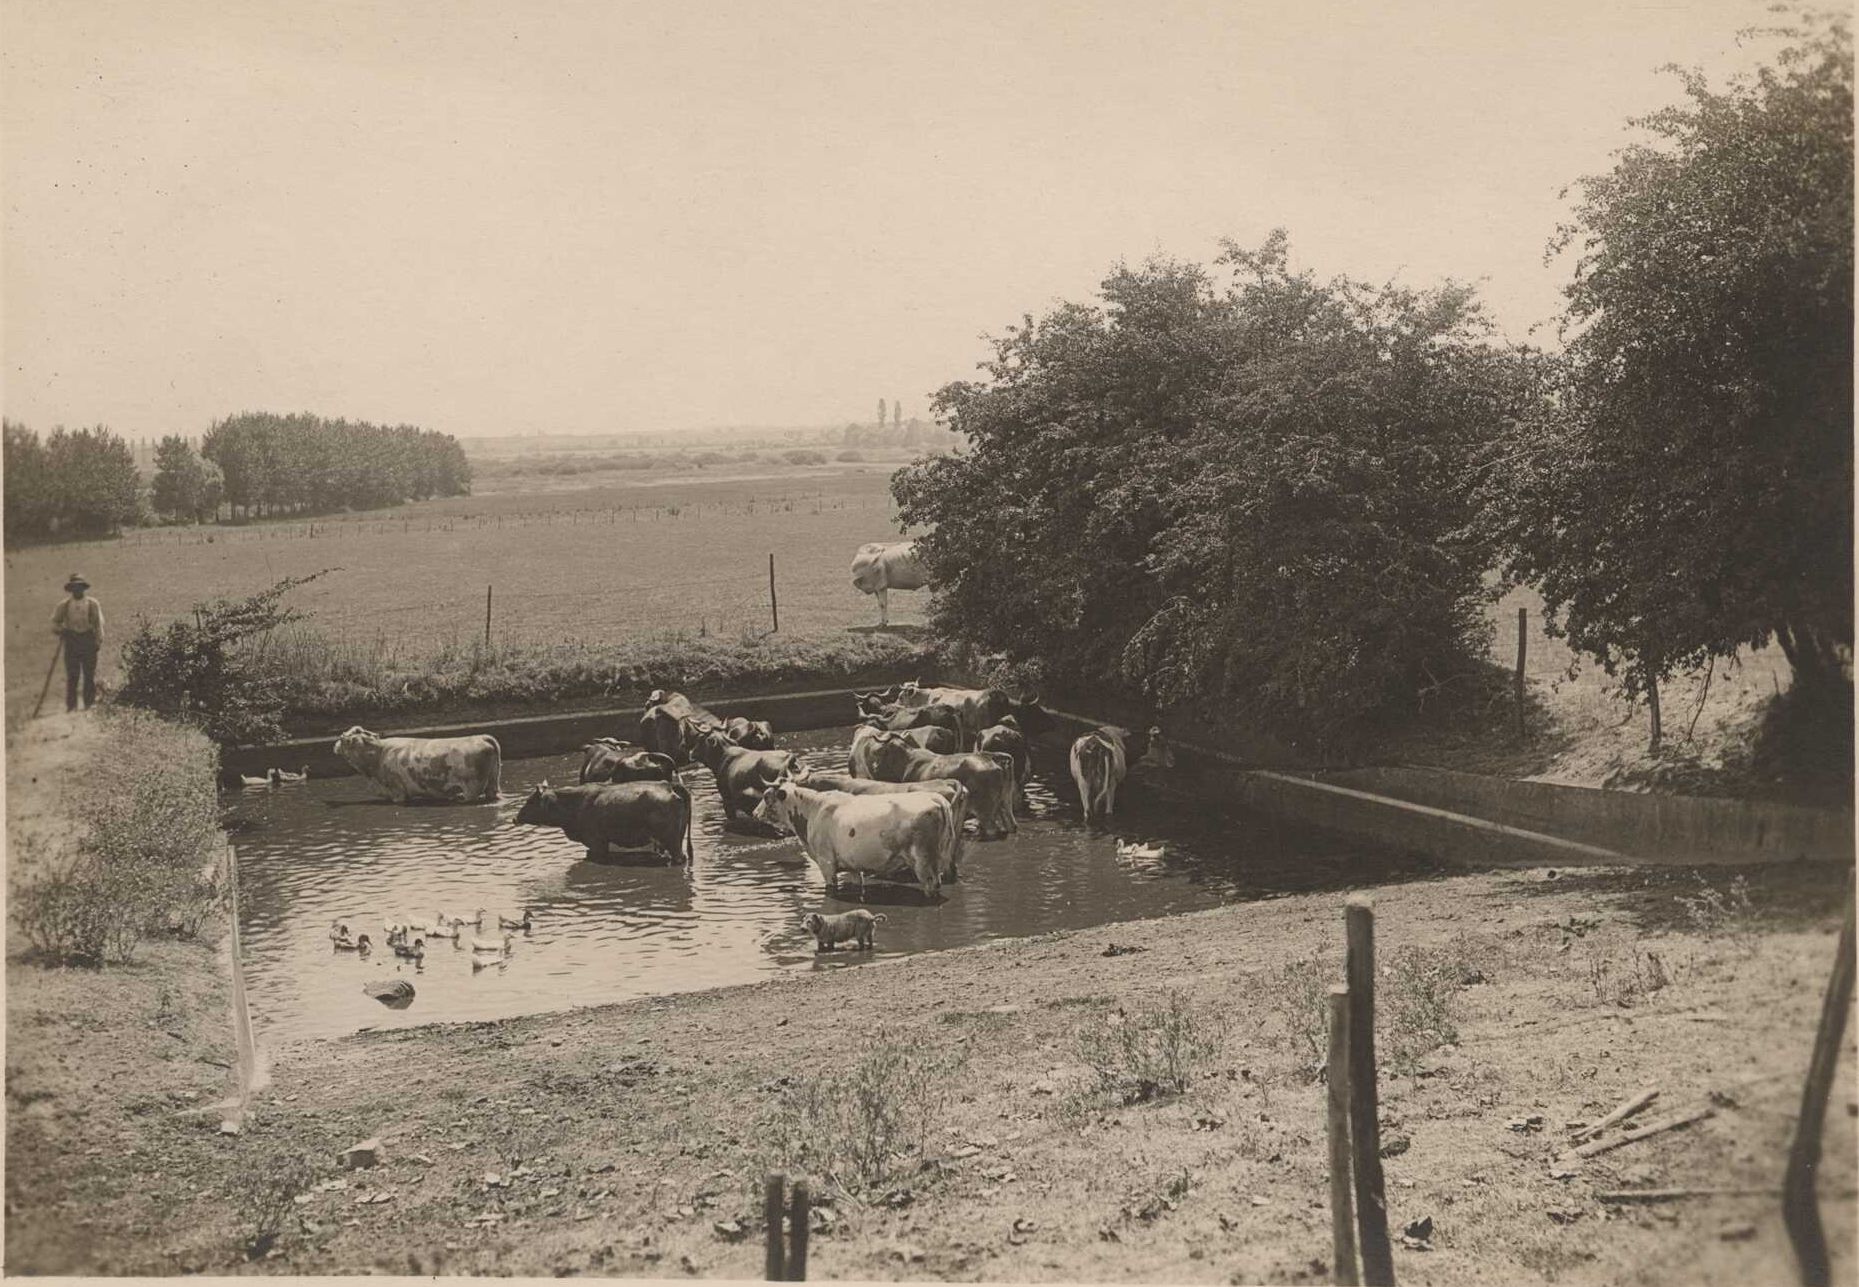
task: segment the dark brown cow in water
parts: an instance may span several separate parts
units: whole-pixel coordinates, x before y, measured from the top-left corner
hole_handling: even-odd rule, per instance
[[[712,730],[698,737],[694,750],[695,757],[713,772],[727,818],[734,819],[741,815],[753,816],[767,788],[795,773],[799,766],[799,756],[792,751],[752,750],[737,746],[720,730]]]
[[[679,767],[691,762],[697,738],[711,729],[723,729],[724,722],[708,710],[692,702],[681,693],[656,690],[648,698],[648,705],[641,719],[641,742],[646,750],[669,756]]]
[[[618,739],[600,738],[584,747],[584,759],[579,778],[580,783],[619,783],[653,780],[670,782],[677,781],[677,766],[669,756],[644,750]]]
[[[619,784],[588,784],[556,788],[544,783],[532,790],[514,819],[514,824],[558,826],[568,838],[586,846],[588,860],[604,860],[611,848],[632,849],[656,848],[688,865],[694,860],[691,793],[682,783],[648,781]]]

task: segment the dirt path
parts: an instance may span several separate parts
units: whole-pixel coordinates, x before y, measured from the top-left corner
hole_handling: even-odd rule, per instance
[[[94,1239],[74,1257],[89,1269],[234,1271],[265,1224],[283,1231],[262,1267],[297,1273],[352,1272],[760,1276],[755,1187],[815,1083],[842,1119],[888,1130],[902,1154],[863,1204],[842,1197],[815,1238],[811,1277],[1328,1282],[1321,1083],[1312,1080],[1301,997],[1339,970],[1342,908],[1334,895],[1277,899],[1192,915],[840,969],[748,987],[499,1023],[396,1030],[275,1051],[272,1083],[240,1138],[175,1124],[89,1186],[133,1191],[169,1216],[140,1240]],[[1380,891],[1378,935],[1384,965],[1384,1144],[1394,1226],[1431,1216],[1430,1250],[1396,1248],[1402,1283],[1775,1281],[1793,1273],[1772,1198],[1713,1198],[1660,1206],[1608,1206],[1595,1194],[1628,1187],[1773,1185],[1778,1178],[1832,948],[1839,873],[1802,870],[1752,874],[1749,911],[1700,903],[1689,876],[1602,873],[1474,875]],[[1078,1034],[1137,1026],[1178,990],[1186,1046],[1224,1029],[1182,1096],[1126,1105],[1092,1091],[1092,1061],[1115,1072],[1114,1054],[1085,1055]],[[1550,1167],[1572,1120],[1592,1120],[1645,1084],[1664,1088],[1658,1112],[1713,1106],[1714,1119],[1607,1154],[1560,1178]],[[1837,1267],[1852,1264],[1855,1096],[1850,1033],[1828,1133],[1824,1188]],[[370,1136],[382,1140],[382,1165],[344,1173],[336,1154]],[[44,1243],[13,1267],[79,1267]],[[836,1137],[834,1167],[846,1172],[860,1139]],[[921,1107],[930,1125],[919,1158],[908,1114]]]

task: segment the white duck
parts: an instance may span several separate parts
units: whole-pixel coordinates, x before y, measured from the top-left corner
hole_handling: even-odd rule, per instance
[[[1117,850],[1120,857],[1138,859],[1156,859],[1164,856],[1165,846],[1159,842],[1147,843],[1118,841]]]
[[[500,939],[490,939],[474,936],[471,942],[471,946],[474,956],[506,956],[510,953],[514,935],[506,931]]]
[[[275,768],[269,770],[267,777],[272,785],[301,782],[307,780],[309,776],[309,765],[304,765],[299,772],[292,772]]]
[[[249,788],[268,787],[274,784],[269,774],[262,776],[255,776],[239,774],[241,787]]]
[[[437,912],[432,922],[425,930],[426,936],[436,938],[457,939],[459,935],[459,927],[461,923],[441,912]]]

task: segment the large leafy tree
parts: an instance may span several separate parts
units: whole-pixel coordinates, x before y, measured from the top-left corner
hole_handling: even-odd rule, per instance
[[[1162,704],[1216,701],[1293,741],[1332,747],[1405,705],[1414,692],[1468,666],[1481,633],[1485,552],[1471,539],[1470,463],[1530,395],[1523,357],[1489,342],[1469,290],[1454,285],[1423,292],[1292,272],[1282,232],[1254,252],[1230,244],[1213,270],[1165,260],[1112,272],[1097,304],[1067,304],[998,338],[983,381],[952,384],[937,394],[937,410],[970,440],[970,451],[909,465],[893,481],[904,521],[935,527],[920,543],[937,588],[934,622],[946,634],[1064,681],[1123,684]]]
[[[203,462],[188,442],[178,435],[168,435],[159,440],[155,455],[156,470],[151,484],[151,502],[156,513],[194,520],[200,512],[205,481]]]
[[[1622,151],[1612,172],[1581,181],[1574,217],[1551,248],[1576,256],[1567,290],[1565,380],[1553,408],[1526,421],[1491,475],[1491,510],[1512,574],[1541,588],[1554,625],[1636,692],[1668,674],[1776,638],[1808,688],[1838,678],[1852,648],[1853,61],[1849,28],[1837,18],[1803,25],[1773,64],[1717,90],[1698,74],[1682,74],[1686,101],[1637,122],[1647,139]]]

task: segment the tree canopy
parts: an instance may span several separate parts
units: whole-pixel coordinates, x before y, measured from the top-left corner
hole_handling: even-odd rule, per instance
[[[1799,27],[1775,64],[1717,90],[1696,73],[1681,73],[1686,101],[1636,122],[1647,138],[1621,152],[1611,172],[1581,181],[1573,219],[1551,246],[1576,256],[1567,298],[1563,377],[1555,403],[1522,422],[1490,478],[1487,501],[1510,574],[1541,589],[1554,626],[1637,690],[1674,671],[1778,639],[1803,683],[1835,676],[1852,645],[1853,62],[1850,32],[1843,18]]]
[[[325,512],[395,505],[406,500],[469,494],[472,468],[452,435],[405,425],[391,427],[298,414],[242,413],[215,424],[203,440],[201,454],[222,470],[225,502],[249,512]]]
[[[1491,341],[1469,289],[1451,284],[1424,291],[1292,272],[1282,231],[1254,251],[1230,244],[1212,269],[1164,259],[1112,271],[1094,304],[1067,304],[1004,333],[981,381],[950,384],[936,396],[937,411],[970,440],[971,450],[906,466],[892,482],[904,522],[935,527],[919,544],[937,587],[933,623],[947,636],[1063,680],[1124,685],[1163,705],[1212,698],[1296,742],[1333,746],[1470,662],[1481,639],[1487,551],[1476,541],[1469,466],[1532,395],[1526,356]]]

